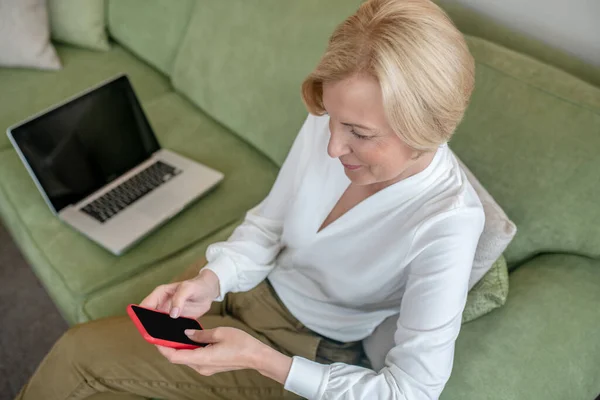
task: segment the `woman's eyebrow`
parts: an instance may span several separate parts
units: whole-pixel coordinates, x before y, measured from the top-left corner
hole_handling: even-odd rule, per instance
[[[342,122],[343,125],[348,126],[352,126],[360,128],[368,131],[377,132],[377,129],[368,127],[363,125],[354,123],[350,123]]]

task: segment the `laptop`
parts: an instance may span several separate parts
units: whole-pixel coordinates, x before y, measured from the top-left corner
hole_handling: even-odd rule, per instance
[[[8,137],[52,212],[65,222],[116,255],[120,255],[153,230],[174,216],[193,201],[216,186],[225,177],[222,173],[161,147],[143,111],[127,76],[120,75],[7,129]]]

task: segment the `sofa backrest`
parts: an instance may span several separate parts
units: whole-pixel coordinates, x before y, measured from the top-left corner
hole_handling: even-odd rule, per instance
[[[165,74],[170,76],[175,58],[183,36],[186,30],[194,3],[192,0],[107,0],[107,21],[109,33],[115,40],[141,58]]]
[[[482,39],[468,37],[469,47],[476,60],[476,84],[469,108],[450,143],[451,147],[477,177],[517,226],[517,234],[504,253],[511,269],[527,259],[544,252],[562,252],[579,254],[600,258],[600,181],[600,89],[584,82],[560,70]]]
[[[307,113],[301,101],[300,88],[303,79],[316,65],[326,47],[328,39],[337,24],[357,9],[361,0],[329,0],[325,3],[319,0],[305,0],[294,2],[275,0],[250,1],[246,0],[217,1],[213,0],[197,0],[193,14],[176,60],[172,76],[174,86],[207,113],[259,149],[278,165],[282,162]]]
[[[479,12],[474,6],[475,2],[462,1],[432,0],[445,10],[459,29],[465,34],[480,37],[521,53],[529,55],[547,64],[552,65],[597,86],[600,86],[600,65],[594,65],[564,51],[559,50],[532,37],[503,25],[492,17]]]
[[[600,158],[595,154],[600,145],[600,89],[558,69],[485,40],[467,36],[469,47],[476,60],[476,86],[469,108],[450,145],[517,225],[519,232],[504,253],[510,269],[542,252],[566,252],[600,257],[600,208],[596,205],[600,194]],[[300,2],[230,0],[226,1],[202,0],[109,0],[109,26],[111,34],[122,44],[170,76],[176,89],[203,110],[279,164],[283,161],[306,113],[300,98],[300,84],[318,61],[335,26],[358,7],[362,0],[329,0],[326,7],[319,0],[304,0]]]

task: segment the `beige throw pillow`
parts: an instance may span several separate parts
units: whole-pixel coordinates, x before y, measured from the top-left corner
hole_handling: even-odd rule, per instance
[[[0,0],[0,66],[11,67],[26,67],[55,70],[60,69],[61,65],[54,48],[50,42],[50,32],[46,4],[46,0]]]
[[[483,206],[485,215],[485,224],[476,249],[472,270],[469,282],[469,290],[476,284],[500,257],[514,237],[517,231],[516,226],[463,162],[450,150],[457,160],[477,194]]]

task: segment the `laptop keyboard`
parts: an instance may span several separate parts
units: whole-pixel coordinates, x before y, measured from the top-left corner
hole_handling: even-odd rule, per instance
[[[156,162],[87,205],[80,210],[103,223],[116,215],[121,211],[163,184],[167,182],[182,171],[160,161]]]

